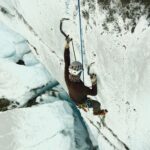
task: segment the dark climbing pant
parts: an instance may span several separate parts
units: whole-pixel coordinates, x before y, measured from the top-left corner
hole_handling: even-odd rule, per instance
[[[101,105],[98,101],[90,99],[89,97],[86,102],[86,104],[88,107],[89,108],[93,108],[93,112],[99,112],[101,109]]]

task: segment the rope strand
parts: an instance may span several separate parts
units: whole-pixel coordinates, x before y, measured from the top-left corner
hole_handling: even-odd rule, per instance
[[[80,0],[78,0],[78,10],[79,10],[79,25],[80,25],[80,49],[81,49],[81,60],[82,60],[82,65],[84,66],[84,64],[83,64],[83,39],[82,39],[83,37],[82,37],[83,35],[82,34],[81,10],[80,10]],[[84,82],[84,69],[83,69],[83,82]],[[83,67],[84,68],[84,67]]]
[[[72,40],[72,45],[74,56],[76,62],[76,56],[74,47],[73,38]]]

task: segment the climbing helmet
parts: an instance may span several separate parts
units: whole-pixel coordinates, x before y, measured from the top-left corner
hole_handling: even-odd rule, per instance
[[[73,61],[69,67],[69,73],[72,75],[76,76],[80,74],[83,70],[83,65],[78,61],[74,61],[74,63]]]

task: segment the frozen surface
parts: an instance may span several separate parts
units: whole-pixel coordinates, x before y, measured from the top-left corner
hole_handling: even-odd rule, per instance
[[[150,104],[149,100],[150,96],[150,46],[149,42],[150,36],[150,31],[149,24],[146,19],[146,14],[142,15],[133,23],[129,19],[123,20],[118,10],[119,6],[115,2],[119,1],[113,1],[110,8],[117,9],[113,19],[117,19],[115,23],[110,21],[106,27],[106,23],[107,11],[101,7],[94,1],[92,6],[84,1],[84,5],[82,6],[82,10],[87,10],[90,6],[90,15],[88,19],[89,20],[83,19],[83,30],[86,55],[84,55],[85,61],[87,63],[95,62],[94,67],[98,77],[98,94],[97,99],[102,103],[102,107],[107,108],[109,112],[106,119],[107,124],[124,143],[132,150],[142,150],[140,149],[149,150],[150,148],[150,120],[148,116],[150,113]],[[63,75],[64,66],[63,59],[63,55],[64,37],[60,34],[59,27],[59,22],[62,17],[68,17],[72,19],[65,24],[65,30],[72,36],[74,40],[77,58],[80,60],[79,43],[78,13],[76,8],[77,4],[77,1],[69,1],[57,0],[53,1],[41,0],[43,1],[35,0],[30,1],[28,0],[10,0],[12,1],[0,0],[0,6],[6,8],[7,14],[0,12],[0,19],[11,28],[23,35],[28,40],[33,51],[37,57],[44,65],[56,78],[64,88],[66,88]],[[89,126],[93,132],[94,138],[99,142],[99,147],[103,150],[113,149],[113,147],[108,143],[104,137],[100,136],[89,123]],[[103,133],[112,142],[117,139],[113,137],[104,130]],[[118,143],[114,141],[114,143],[119,150],[122,150]],[[92,116],[93,122],[97,119]],[[135,28],[133,28],[132,24],[136,24]],[[87,115],[83,113],[85,120]],[[141,4],[141,10],[142,12],[143,7]],[[118,23],[120,25],[114,28]],[[133,18],[136,17],[132,13]],[[94,5],[94,12],[92,9]],[[118,28],[119,32],[115,30]]]
[[[0,103],[3,98],[13,102],[7,107],[12,110],[4,111],[6,112],[0,112],[0,149],[5,150],[47,150],[52,149],[61,150],[59,149],[66,150],[74,149],[85,150],[83,149],[89,150],[93,148],[87,129],[83,120],[79,112],[73,104],[68,102],[69,101],[64,101],[66,94],[64,90],[60,85],[56,87],[51,91],[47,90],[57,84],[57,83],[46,70],[43,65],[39,62],[31,52],[26,40],[24,39],[18,34],[9,29],[2,24],[1,23],[0,30],[0,37],[2,37],[0,41],[0,47],[1,45],[0,54],[1,54],[0,61]],[[21,108],[26,106],[26,105],[31,98],[37,102],[32,104],[37,104],[36,106],[29,108]],[[21,109],[13,109],[11,109],[15,106]],[[37,97],[38,93],[43,94]],[[19,59],[21,61],[19,64]]]
[[[70,150],[72,146],[73,148],[74,146],[74,119],[72,115],[72,111],[71,109],[66,102],[60,102],[59,101],[49,104],[41,105],[37,107],[25,108],[13,110],[1,113],[0,114],[0,120],[4,123],[0,125],[0,149],[7,150],[41,150],[41,149],[45,150],[54,149],[59,150],[60,148],[63,149]],[[60,111],[63,116],[63,119],[60,115]]]
[[[49,73],[45,70],[44,66],[40,64],[32,53],[25,40],[18,34],[14,32],[13,32],[7,28],[1,23],[0,26],[0,73],[0,96],[8,99],[12,101],[17,99],[19,103],[20,103],[24,104],[28,99],[31,95],[30,91],[31,89],[35,89],[39,87],[41,87],[49,82],[52,78]],[[25,64],[26,65],[23,65],[17,64],[18,60],[23,60]],[[23,97],[26,94],[27,99]]]

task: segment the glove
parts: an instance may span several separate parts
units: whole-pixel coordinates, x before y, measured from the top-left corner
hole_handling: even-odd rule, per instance
[[[96,85],[97,81],[97,77],[96,74],[92,73],[94,74],[90,74],[90,78],[91,78],[92,85]]]
[[[69,34],[66,38],[66,41],[68,45],[70,42],[71,40],[72,42],[72,38],[69,37]]]

